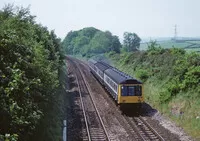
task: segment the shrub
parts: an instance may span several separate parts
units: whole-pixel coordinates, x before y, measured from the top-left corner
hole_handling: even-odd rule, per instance
[[[178,55],[183,55],[187,52],[183,49],[179,48],[172,47],[174,48],[170,48],[170,50],[171,54]]]
[[[5,134],[9,135],[8,140],[20,139],[21,141],[28,140],[46,113],[47,109],[57,98],[56,94],[59,83],[58,82],[58,70],[60,66],[61,59],[60,46],[60,40],[56,36],[53,31],[49,32],[46,27],[35,23],[34,16],[30,15],[29,9],[19,8],[15,8],[11,5],[7,5],[0,13],[0,61],[0,125],[0,136]]]
[[[159,100],[160,98],[160,103],[165,103],[171,99],[171,93],[169,91],[165,90],[161,91],[160,90],[160,95]]]
[[[148,71],[141,69],[139,70],[137,70],[136,75],[136,77],[141,79],[143,82],[147,80],[149,77]]]
[[[158,45],[156,41],[151,41],[148,43],[148,47],[147,51],[149,55],[152,55],[161,54],[165,52],[165,48],[164,50],[159,44]]]

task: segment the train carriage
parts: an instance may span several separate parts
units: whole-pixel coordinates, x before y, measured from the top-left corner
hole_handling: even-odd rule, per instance
[[[88,62],[90,69],[90,70],[93,74],[95,70],[95,64],[98,62],[96,60],[90,59]]]
[[[90,60],[89,63],[90,68],[92,72],[96,77],[105,87],[110,93],[115,100],[119,105],[125,105],[132,104],[139,105],[144,102],[143,87],[141,82],[134,78],[122,72],[103,62],[99,61],[94,61]]]
[[[104,71],[110,68],[111,66],[103,64],[104,63],[98,62],[95,64],[96,70],[97,68],[96,75],[96,76],[101,83],[104,84]]]
[[[89,62],[90,70],[95,76],[99,81],[100,83],[104,85],[104,71],[112,66],[104,64],[100,62],[91,61],[91,59]]]
[[[114,68],[110,69],[105,70],[105,76],[110,78],[114,83],[115,84],[117,84],[117,94],[115,91],[117,98],[115,98],[118,104],[131,103],[140,103],[144,102],[142,84],[141,82],[137,80]],[[109,85],[112,89],[116,89],[116,86],[114,85]],[[108,79],[107,80],[105,79],[104,81],[107,81]]]

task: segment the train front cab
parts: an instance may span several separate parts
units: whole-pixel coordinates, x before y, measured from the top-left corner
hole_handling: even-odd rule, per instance
[[[120,84],[118,87],[118,101],[117,101],[121,108],[131,108],[140,110],[143,102],[144,102],[144,97],[143,88],[142,84]]]

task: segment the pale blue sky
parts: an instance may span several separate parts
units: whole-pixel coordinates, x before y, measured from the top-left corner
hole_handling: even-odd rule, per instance
[[[92,26],[104,31],[107,30],[111,31],[114,34],[122,38],[125,31],[137,33],[140,37],[172,37],[174,34],[174,25],[177,24],[178,36],[185,36],[200,37],[200,0],[0,0],[0,9],[7,3],[13,3],[18,6],[23,6],[27,7],[28,5],[32,6],[30,8],[32,14],[37,16],[36,21],[41,24],[48,27],[50,30],[55,29],[56,34],[63,39],[67,33],[72,30],[78,30],[85,27],[90,27]]]

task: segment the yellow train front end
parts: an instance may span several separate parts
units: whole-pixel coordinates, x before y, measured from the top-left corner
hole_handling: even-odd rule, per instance
[[[121,105],[122,104],[140,104],[144,102],[144,94],[143,85],[141,84],[121,84],[119,85],[118,86],[118,99],[117,103]]]

